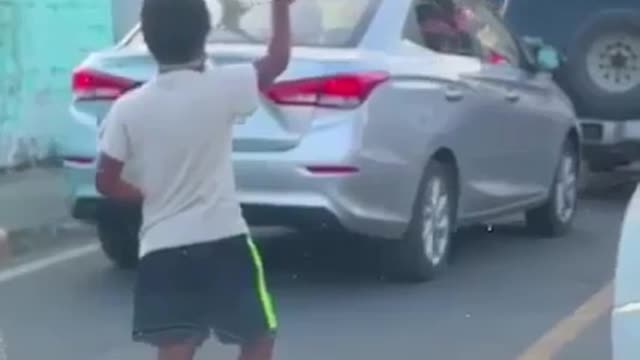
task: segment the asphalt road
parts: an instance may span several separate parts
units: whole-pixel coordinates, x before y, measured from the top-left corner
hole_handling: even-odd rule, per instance
[[[622,187],[584,198],[573,233],[562,239],[543,239],[527,236],[516,223],[465,230],[458,236],[454,261],[446,274],[436,281],[420,285],[392,284],[377,275],[375,252],[369,247],[349,243],[346,238],[336,237],[309,253],[296,234],[271,239],[266,247],[272,287],[278,302],[281,325],[277,356],[281,360],[365,359],[369,360],[404,359],[486,360],[545,359],[549,356],[563,360],[610,360],[609,322],[606,315],[586,324],[584,314],[576,317],[571,314],[608,283],[613,274],[619,226],[630,191]],[[113,360],[154,359],[151,349],[131,343],[129,336],[133,274],[114,270],[98,251],[83,244],[84,249],[76,252],[58,249],[30,256],[29,261],[0,273],[0,360],[66,359],[71,360]],[[234,351],[211,342],[198,359],[231,359]],[[594,307],[586,307],[586,313],[597,311]],[[578,318],[564,325],[562,320]]]

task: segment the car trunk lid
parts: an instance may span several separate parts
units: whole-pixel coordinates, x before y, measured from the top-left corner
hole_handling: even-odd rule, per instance
[[[382,74],[378,77],[364,79],[365,83],[359,78],[343,78],[341,83],[322,81],[316,79],[325,79],[327,75],[334,74],[342,69],[346,72],[363,58],[363,54],[354,49],[294,48],[289,68],[280,78],[278,83],[261,98],[259,109],[247,118],[237,119],[234,131],[234,151],[239,152],[274,151],[285,151],[296,146],[310,129],[319,105],[337,112],[358,105],[359,98],[348,98],[346,92],[363,92],[362,85],[374,85],[385,78]],[[151,79],[158,70],[144,47],[122,49],[109,53],[99,54],[89,58],[79,69],[74,77],[74,89],[76,93],[75,106],[93,114],[99,123],[105,115],[114,99]],[[219,45],[208,48],[211,59],[216,65],[227,65],[253,61],[266,52],[264,46],[246,45]],[[325,104],[319,104],[318,90],[325,90],[328,86],[333,86],[333,92],[342,96],[335,98],[324,97]],[[93,79],[82,79],[82,72]]]

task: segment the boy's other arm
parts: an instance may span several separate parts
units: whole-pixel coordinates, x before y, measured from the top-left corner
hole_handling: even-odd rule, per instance
[[[131,146],[128,130],[125,121],[126,115],[129,113],[123,107],[121,103],[116,102],[111,109],[104,121],[104,131],[100,137],[100,151],[95,182],[96,188],[98,192],[107,197],[117,200],[131,202],[137,202],[142,201],[143,196],[140,190],[122,179],[122,171],[126,161],[130,158]]]
[[[128,202],[140,202],[144,199],[141,191],[134,186],[123,180],[121,176],[124,163],[110,156],[101,151],[98,162],[98,169],[96,177],[96,188],[101,194],[109,198],[116,200]]]
[[[267,49],[267,54],[263,57],[254,63],[256,69],[258,80],[258,86],[261,91],[264,91],[270,87],[278,76],[284,72],[288,65],[290,59],[291,47],[290,6],[294,0],[272,0],[272,24],[273,34]]]

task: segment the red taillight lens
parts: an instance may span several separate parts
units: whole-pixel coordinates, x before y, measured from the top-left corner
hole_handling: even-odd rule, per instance
[[[508,59],[504,56],[496,52],[492,51],[491,51],[489,55],[489,63],[494,65],[498,65],[506,63],[508,63]]]
[[[78,100],[114,100],[133,88],[137,85],[134,81],[127,79],[106,74],[87,69],[79,69],[73,73],[72,82],[72,89],[74,94]]]
[[[303,106],[311,106],[342,109],[351,109],[360,106],[377,86],[389,79],[388,72],[368,72],[344,74],[339,74],[329,77],[311,78],[280,82],[273,85],[267,92],[268,98],[280,105]]]

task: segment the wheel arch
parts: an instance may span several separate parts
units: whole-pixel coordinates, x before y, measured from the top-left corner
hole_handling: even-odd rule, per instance
[[[553,160],[557,165],[552,168],[551,174],[548,179],[548,188],[551,188],[553,186],[557,172],[557,168],[559,165],[561,160],[561,156],[564,150],[567,143],[571,144],[571,145],[577,156],[578,160],[578,172],[581,172],[582,156],[581,136],[578,127],[574,125],[570,127],[557,145],[557,159]]]
[[[574,126],[570,128],[565,137],[566,141],[570,142],[572,147],[573,147],[577,155],[579,164],[581,163],[583,158],[582,153],[581,142],[580,137],[580,133],[577,127],[575,126]]]
[[[456,157],[452,150],[446,147],[442,147],[437,150],[432,156],[430,160],[432,159],[437,161],[449,167],[453,177],[454,183],[456,187],[456,192],[458,192],[460,187],[459,182],[459,175],[458,162]]]
[[[458,216],[461,192],[460,174],[459,163],[455,154],[449,147],[440,147],[426,160],[424,167],[426,168],[429,162],[434,160],[445,166],[451,177],[451,180],[454,187],[454,214],[455,218],[454,221],[457,221]]]
[[[426,174],[425,171],[431,161],[436,161],[446,167],[450,174],[454,187],[455,205],[455,209],[454,213],[456,220],[459,212],[460,194],[461,194],[460,175],[459,163],[455,154],[449,147],[441,146],[428,153],[423,163],[420,177],[413,191],[413,195],[408,214],[410,219],[418,203],[418,197],[420,192],[423,179]],[[410,227],[410,220],[407,224],[406,232]]]

